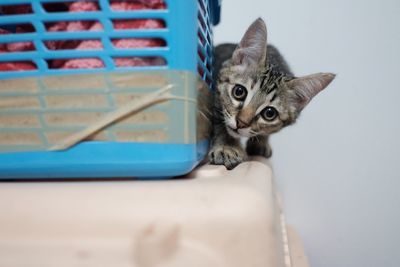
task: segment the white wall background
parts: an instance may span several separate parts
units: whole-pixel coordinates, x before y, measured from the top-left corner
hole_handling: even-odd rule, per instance
[[[266,20],[269,33],[269,41],[280,48],[297,76],[323,71],[330,71],[338,74],[336,80],[305,109],[297,124],[284,130],[272,138],[274,153],[272,161],[278,184],[284,196],[287,221],[297,228],[305,244],[306,252],[313,267],[400,267],[400,79],[400,0],[369,1],[355,0],[337,0],[333,1],[317,0],[290,1],[286,0],[223,0],[222,21],[214,31],[216,43],[239,41],[246,28],[255,19],[260,16]]]

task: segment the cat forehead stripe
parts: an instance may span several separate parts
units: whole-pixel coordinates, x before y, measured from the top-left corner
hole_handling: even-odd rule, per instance
[[[279,83],[281,83],[284,77],[285,76],[281,73],[277,73],[273,71],[272,70],[270,65],[260,76],[261,84],[260,88],[267,91],[267,95],[268,94],[277,89]]]
[[[272,102],[276,99],[277,95],[276,91],[270,100],[270,102]]]

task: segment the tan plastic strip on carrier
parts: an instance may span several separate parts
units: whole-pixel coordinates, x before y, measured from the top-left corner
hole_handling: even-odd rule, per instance
[[[171,100],[182,100],[187,101],[196,102],[196,100],[191,98],[176,96],[169,93],[169,92],[175,85],[170,84],[166,86],[155,92],[147,94],[139,98],[135,99],[131,101],[127,104],[115,110],[108,113],[97,121],[90,125],[84,129],[67,137],[57,144],[49,148],[50,151],[63,150],[67,149],[83,140],[91,135],[108,126],[118,120],[128,115],[134,114],[139,112],[145,108],[149,107],[160,102]]]

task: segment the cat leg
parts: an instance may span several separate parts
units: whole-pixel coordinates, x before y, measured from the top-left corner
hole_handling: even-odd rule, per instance
[[[228,134],[224,125],[214,126],[214,132],[212,141],[212,145],[208,155],[210,164],[219,165],[225,165],[228,170],[232,169],[245,160],[246,154],[240,143],[240,140],[233,137]]]
[[[256,136],[248,139],[246,146],[246,151],[249,156],[262,156],[268,158],[272,156],[272,150],[268,142],[268,136]]]

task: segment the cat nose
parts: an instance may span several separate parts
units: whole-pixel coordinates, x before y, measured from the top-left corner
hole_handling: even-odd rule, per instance
[[[236,123],[237,121],[237,129],[240,129],[249,127],[249,124],[243,121],[238,118],[237,117]]]

